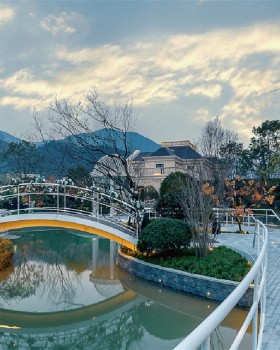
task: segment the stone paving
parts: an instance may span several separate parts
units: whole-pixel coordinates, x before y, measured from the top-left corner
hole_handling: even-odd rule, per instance
[[[280,230],[273,229],[269,229],[268,258],[267,290],[266,318],[265,331],[264,329],[262,350],[276,350],[280,349]],[[251,256],[255,257],[256,255],[252,248],[254,234],[250,234],[244,235],[232,233],[226,233],[218,236],[217,241],[222,244],[244,251]]]

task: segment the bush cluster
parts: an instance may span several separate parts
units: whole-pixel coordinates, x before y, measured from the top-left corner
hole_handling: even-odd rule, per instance
[[[172,251],[181,249],[190,245],[191,235],[188,225],[184,222],[180,220],[167,218],[160,218],[150,222],[144,229],[142,232],[137,245],[137,249],[141,252],[149,253],[154,252],[160,253]]]
[[[0,238],[0,271],[3,270],[12,264],[14,252],[13,244],[12,243],[10,240],[2,238]]]

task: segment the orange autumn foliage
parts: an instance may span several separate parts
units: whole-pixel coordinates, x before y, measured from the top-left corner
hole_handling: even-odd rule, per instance
[[[5,269],[11,265],[13,260],[14,251],[12,242],[10,240],[2,238],[0,238],[0,271],[1,271]]]

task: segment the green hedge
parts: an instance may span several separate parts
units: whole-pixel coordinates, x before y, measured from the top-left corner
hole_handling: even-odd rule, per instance
[[[162,266],[162,267],[173,268],[195,274],[203,275],[216,278],[237,281],[241,281],[251,268],[251,264],[243,257],[238,253],[224,246],[220,246],[213,249],[207,257],[198,258],[192,255],[192,249],[177,256],[164,257],[156,257],[158,256],[149,257],[139,256],[139,258],[147,262]]]
[[[188,225],[184,222],[180,220],[167,218],[160,218],[154,220],[144,228],[142,232],[137,245],[137,249],[141,252],[149,253],[153,252],[162,253],[174,250],[178,250],[184,247],[188,247],[190,244],[191,236],[190,231]]]

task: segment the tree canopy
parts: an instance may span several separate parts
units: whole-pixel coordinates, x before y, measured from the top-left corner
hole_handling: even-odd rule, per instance
[[[258,127],[254,127],[253,130],[254,136],[251,138],[251,142],[248,149],[248,168],[249,166],[252,173],[252,175],[263,180],[274,177],[278,173],[280,172],[280,120],[274,120],[270,121],[266,120]]]
[[[4,159],[9,161],[12,171],[17,174],[25,178],[29,174],[36,173],[39,171],[42,159],[35,144],[24,140],[23,139],[20,143],[12,142],[9,145],[4,155]]]

